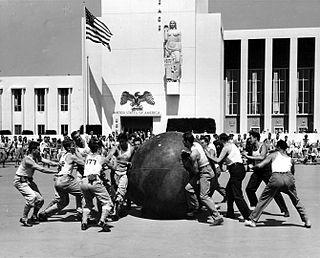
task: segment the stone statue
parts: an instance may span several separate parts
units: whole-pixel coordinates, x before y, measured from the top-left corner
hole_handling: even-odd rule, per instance
[[[181,64],[182,60],[181,49],[181,33],[177,28],[176,22],[173,20],[171,20],[168,27],[166,24],[164,27],[164,53],[165,73],[165,77],[167,81],[180,81],[181,75]]]

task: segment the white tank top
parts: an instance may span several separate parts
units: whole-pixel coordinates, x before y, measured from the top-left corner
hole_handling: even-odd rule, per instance
[[[290,172],[291,170],[292,163],[291,162],[291,158],[289,157],[287,157],[278,152],[276,158],[274,160],[271,165],[272,169],[272,172]]]
[[[200,153],[200,158],[198,162],[200,168],[205,166],[209,164],[208,158],[206,156],[204,151],[202,147],[198,142],[194,142],[192,148],[191,146],[191,151],[196,150]]]
[[[226,159],[227,166],[228,165],[230,165],[234,163],[243,163],[240,151],[238,147],[233,143],[229,143],[231,146],[231,150]]]
[[[32,157],[28,156],[25,156],[25,157],[22,161],[17,170],[16,175],[21,176],[23,176],[31,178],[33,177],[35,170],[31,167],[33,166],[29,166],[26,164],[26,160],[29,159],[32,163],[36,163],[35,162]]]
[[[61,169],[58,174],[59,175],[71,175],[73,171],[73,162],[70,164],[66,162],[67,157],[73,154],[67,152],[65,153],[63,153],[60,158],[59,163],[63,163],[64,161],[64,165],[61,168]]]
[[[86,158],[84,169],[84,176],[87,176],[91,174],[95,174],[99,175],[102,169],[102,163],[101,165],[102,157],[103,156],[96,154],[88,154]]]
[[[259,143],[259,146],[257,150],[252,152],[252,156],[256,157],[254,156],[260,156],[261,150],[263,144],[261,143]],[[256,164],[260,162],[261,161],[256,160],[255,163]]]
[[[128,143],[128,147],[125,151],[120,148],[120,146],[117,147],[118,154],[117,159],[119,160],[126,161],[130,161],[132,153],[132,147],[133,149],[132,145]]]

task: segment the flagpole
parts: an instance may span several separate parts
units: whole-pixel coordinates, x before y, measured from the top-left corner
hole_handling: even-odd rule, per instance
[[[86,113],[87,117],[87,121],[86,119],[88,125],[90,125],[89,117],[91,116],[89,116],[90,110],[90,101],[89,103],[90,97],[90,84],[89,67],[89,56],[86,56],[86,79],[87,77],[86,84],[86,88],[87,96],[86,101],[87,109],[86,107],[87,111]]]
[[[86,117],[87,109],[87,76],[86,57],[85,49],[86,31],[86,16],[85,5],[85,1],[83,1],[82,4],[83,9],[82,28],[82,66],[83,86],[83,134],[85,134],[86,127],[87,121],[87,115]]]

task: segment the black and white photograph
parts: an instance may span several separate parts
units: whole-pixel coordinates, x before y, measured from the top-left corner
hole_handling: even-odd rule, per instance
[[[320,256],[320,219],[317,214],[320,210],[320,82],[320,0],[4,0],[0,1],[0,258],[103,257],[125,258],[158,257],[233,257],[237,258],[266,257],[311,258]]]

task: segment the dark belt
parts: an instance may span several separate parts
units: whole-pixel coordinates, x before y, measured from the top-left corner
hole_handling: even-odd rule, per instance
[[[68,174],[62,174],[58,175],[54,175],[57,177],[67,176],[73,178],[74,178],[72,175]]]
[[[20,181],[23,182],[28,182],[26,181],[32,182],[33,181],[33,177],[22,176],[20,175],[15,175],[19,177],[20,177]]]
[[[89,183],[91,183],[99,179],[98,178],[99,175],[95,174],[90,174],[86,176],[83,176],[83,178],[87,178]]]
[[[227,166],[228,170],[229,169],[233,167],[241,164],[242,166],[243,164],[244,163],[236,162],[235,163],[231,163],[233,164]]]
[[[292,173],[288,171],[286,172],[272,172],[272,174],[275,173],[283,174],[287,174]]]

